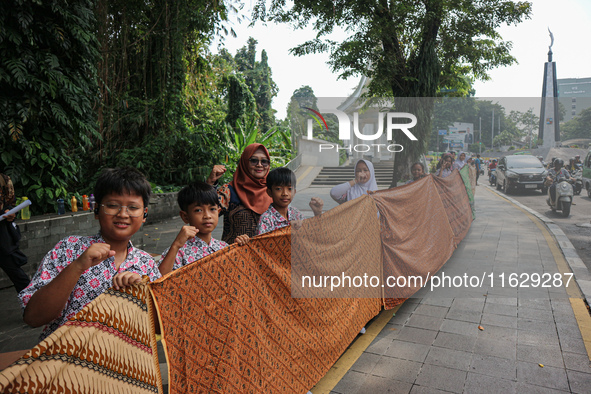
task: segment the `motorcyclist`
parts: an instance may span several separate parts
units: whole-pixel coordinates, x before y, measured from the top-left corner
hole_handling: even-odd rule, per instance
[[[582,166],[582,162],[580,158],[580,155],[576,155],[574,159],[574,163],[575,167],[576,168],[580,166]]]
[[[571,173],[576,170],[575,159],[576,158],[571,158],[570,160],[569,158],[569,163],[566,167],[567,171],[568,170],[570,174]]]
[[[496,170],[497,166],[497,159],[493,159],[489,165],[488,168],[488,176],[490,177],[491,172],[492,170]]]
[[[547,176],[546,181],[547,184],[552,183],[549,189],[550,190],[551,202],[554,203],[556,196],[556,187],[557,183],[560,178],[571,179],[569,172],[563,167],[564,163],[562,159],[557,158],[553,161],[554,165],[554,168],[550,169]]]

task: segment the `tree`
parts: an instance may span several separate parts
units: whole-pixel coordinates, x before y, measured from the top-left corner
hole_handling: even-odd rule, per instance
[[[576,116],[569,121],[561,125],[562,140],[574,139],[578,138],[591,139],[591,107],[584,110],[577,116]]]
[[[466,78],[488,79],[488,71],[496,67],[511,64],[516,60],[509,54],[511,43],[503,41],[496,29],[503,24],[516,24],[529,17],[531,10],[531,3],[502,0],[491,0],[475,2],[471,0],[442,1],[438,0],[299,0],[289,4],[284,0],[272,0],[267,10],[266,0],[259,0],[254,10],[253,19],[292,23],[299,29],[312,23],[317,32],[317,37],[292,49],[292,53],[299,55],[322,52],[330,52],[330,65],[334,71],[341,71],[340,78],[346,78],[353,75],[363,75],[371,77],[368,95],[395,97],[396,110],[414,113],[419,121],[413,131],[419,140],[405,145],[404,154],[395,160],[392,185],[396,185],[399,176],[398,171],[404,162],[414,159],[423,152],[431,130],[430,119],[433,103],[429,100],[408,100],[400,98],[435,97],[440,88],[466,89]],[[344,27],[350,36],[342,42],[336,42],[326,38],[337,26]]]
[[[56,199],[60,197],[66,199],[81,176],[82,155],[90,145],[90,141],[97,138],[96,123],[96,113],[93,109],[97,95],[97,86],[95,76],[95,65],[98,55],[96,38],[93,32],[94,25],[93,2],[88,0],[75,0],[63,4],[57,1],[45,2],[11,0],[0,2],[0,144],[1,160],[5,171],[12,176],[17,196],[27,195],[33,202],[32,210],[36,213],[55,211]]]

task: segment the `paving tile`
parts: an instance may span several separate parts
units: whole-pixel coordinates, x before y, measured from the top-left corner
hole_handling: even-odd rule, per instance
[[[578,372],[578,371],[567,370],[568,384],[569,382],[570,390],[574,393],[589,393],[591,390],[591,374],[587,373]]]
[[[410,391],[412,387],[412,383],[400,381],[393,380],[386,378],[378,376],[368,376],[363,383],[358,391],[360,393],[393,393],[406,394]]]
[[[415,382],[416,385],[429,387],[451,392],[458,393],[462,393],[467,374],[467,372],[434,365],[425,364],[421,370]]]
[[[423,386],[421,386],[414,384],[410,392],[410,394],[435,394],[442,393],[446,394],[450,393],[448,391],[444,391],[429,387]]]
[[[551,306],[549,298],[532,298],[526,297],[528,298],[519,298],[518,305],[519,309],[523,308],[538,309],[551,310]]]
[[[451,307],[453,300],[454,302],[454,298],[447,298],[431,297],[427,297],[429,298],[424,298],[421,302],[421,303],[434,306],[447,307]]]
[[[389,338],[377,338],[376,336],[376,338],[365,351],[365,352],[370,353],[381,355],[385,353],[391,345],[392,344],[394,340]]]
[[[503,297],[495,295],[491,295],[486,297],[486,302],[489,303],[505,305],[512,306],[517,306],[517,298],[515,297]]]
[[[486,355],[474,354],[471,361],[469,372],[472,372],[484,375],[491,376],[507,380],[514,381],[516,380],[516,361],[504,358],[500,358]]]
[[[587,350],[584,343],[582,339],[569,338],[563,339],[565,338],[560,338],[560,343],[562,350],[567,352],[581,354],[587,354]]]
[[[482,338],[478,338],[478,339],[474,347],[474,353],[479,354],[493,356],[512,360],[516,360],[516,342],[510,341],[491,339]]]
[[[394,380],[400,380],[406,382],[413,383],[415,380],[421,369],[421,363],[408,360],[404,360],[400,359],[383,356],[379,361],[370,374]]]
[[[517,383],[514,381],[507,380],[475,373],[469,371],[464,388],[464,393],[469,394],[509,394],[516,393],[516,389]]]
[[[331,391],[342,394],[347,394],[359,392],[359,390],[362,386],[365,380],[369,375],[367,374],[351,370],[349,370]]]
[[[493,314],[483,314],[481,321],[481,325],[485,327],[490,326],[496,326],[509,328],[513,328],[513,329],[517,328],[517,319],[512,316],[499,315]]]
[[[454,299],[453,303],[451,307],[453,309],[457,309],[469,311],[482,312],[486,299],[486,298],[482,296],[477,298],[460,298]]]
[[[398,340],[428,345],[432,344],[438,332],[434,330],[427,330],[419,328],[411,327],[404,327],[399,333],[397,337]]]
[[[426,364],[438,365],[450,368],[467,371],[470,365],[472,354],[467,352],[432,346],[424,362]]]
[[[407,342],[398,340],[394,340],[391,344],[385,353],[386,356],[391,357],[407,360],[422,362],[425,360],[429,351],[430,347],[427,345],[416,343]]]
[[[481,312],[471,311],[466,311],[458,309],[451,309],[446,316],[446,319],[461,321],[475,323],[479,323],[482,316]]]
[[[491,339],[509,341],[516,344],[517,338],[517,329],[513,328],[502,327],[490,325],[491,326],[482,327],[485,329],[478,332],[478,339]]]
[[[520,382],[551,389],[567,391],[569,390],[568,381],[565,369],[548,366],[540,367],[537,363],[533,363],[518,361],[517,364],[517,380]],[[518,386],[518,393],[520,391]]]
[[[378,355],[367,353],[363,353],[352,366],[351,370],[368,374],[372,371],[378,362],[382,358]]]
[[[524,330],[518,330],[517,333],[518,334],[517,343],[526,345],[543,346],[548,345],[555,346],[559,346],[559,341],[557,332],[552,333]]]
[[[493,314],[502,315],[513,316],[517,317],[517,306],[491,303],[487,302],[484,307],[484,314]]]
[[[517,317],[517,325],[518,329],[522,330],[526,330],[546,333],[551,334],[556,332],[556,325],[554,322],[537,320],[521,318]]]
[[[445,332],[464,335],[473,336],[478,336],[478,323],[467,322],[452,320],[445,319],[441,326],[440,331]]]
[[[568,370],[572,370],[587,373],[591,373],[591,363],[587,354],[579,354],[567,352],[563,351],[562,354],[565,366]]]
[[[551,310],[547,309],[520,308],[519,307],[518,313],[518,317],[520,318],[536,320],[549,321],[554,322],[554,316]]]
[[[520,394],[559,394],[570,393],[570,391],[567,391],[552,389],[545,387],[537,386],[530,384],[519,382],[517,386],[516,392]]]
[[[433,341],[433,346],[441,347],[456,350],[471,352],[473,349],[476,342],[476,337],[452,333],[444,332],[440,331],[437,336],[434,342]]]
[[[444,318],[447,313],[449,309],[448,307],[430,305],[426,304],[420,304],[416,309],[414,313],[430,316]]]
[[[443,317],[436,317],[424,315],[419,314],[415,313],[409,319],[406,323],[406,326],[438,331],[443,321]]]
[[[562,357],[560,346],[544,345],[533,345],[517,344],[517,360],[557,367],[564,368],[564,363]]]

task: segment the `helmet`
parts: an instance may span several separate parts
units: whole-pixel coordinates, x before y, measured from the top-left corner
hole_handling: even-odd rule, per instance
[[[575,155],[575,159],[580,159],[580,155]]]
[[[491,161],[496,162],[497,162],[497,159],[494,159]]]
[[[556,159],[554,162],[554,167],[562,167],[564,165],[564,161],[561,159]]]

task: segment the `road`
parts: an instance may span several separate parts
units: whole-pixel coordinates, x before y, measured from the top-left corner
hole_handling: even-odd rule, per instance
[[[591,272],[591,200],[584,191],[579,195],[575,195],[569,218],[563,218],[561,212],[552,212],[546,201],[546,196],[541,194],[540,191],[523,190],[519,191],[510,192],[509,196],[542,214],[554,221],[564,232],[576,249],[580,257]]]

